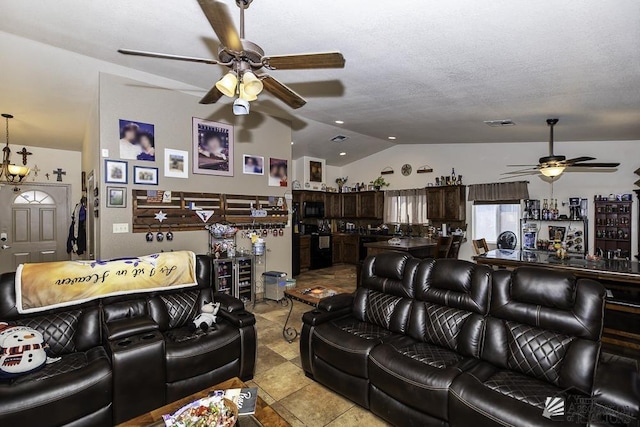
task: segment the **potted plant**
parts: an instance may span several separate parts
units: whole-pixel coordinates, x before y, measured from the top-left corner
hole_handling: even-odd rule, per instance
[[[342,192],[342,189],[344,185],[347,181],[348,180],[348,176],[346,177],[342,177],[336,178],[336,180],[335,181],[338,186],[339,190],[339,192]]]
[[[390,184],[386,182],[383,176],[379,176],[379,177],[369,183],[373,185],[375,190],[378,191],[382,188],[385,187],[389,186]]]

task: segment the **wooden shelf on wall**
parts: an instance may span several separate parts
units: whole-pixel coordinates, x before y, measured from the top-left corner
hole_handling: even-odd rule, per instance
[[[224,195],[219,193],[171,192],[170,202],[162,202],[161,196],[149,199],[147,190],[134,190],[132,200],[132,215],[133,233],[148,232],[149,228],[156,229],[160,227],[177,231],[191,231],[204,230],[206,225],[221,222],[232,224],[286,224],[288,220],[288,212],[285,205],[280,208],[275,205],[279,196]],[[213,210],[214,214],[205,224],[190,207],[192,203],[201,210]],[[252,208],[267,210],[267,217],[251,217]],[[160,210],[168,216],[161,224],[155,217]],[[156,194],[163,193],[159,190]]]

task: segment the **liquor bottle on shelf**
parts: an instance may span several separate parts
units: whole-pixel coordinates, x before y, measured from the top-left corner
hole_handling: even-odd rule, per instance
[[[553,218],[551,219],[556,220],[559,218],[559,212],[558,208],[557,199],[554,199],[553,217]]]
[[[547,199],[543,199],[542,218],[542,220],[547,220],[548,218],[548,206]]]
[[[454,168],[452,168],[451,177],[451,185],[455,185],[457,181],[457,176]]]

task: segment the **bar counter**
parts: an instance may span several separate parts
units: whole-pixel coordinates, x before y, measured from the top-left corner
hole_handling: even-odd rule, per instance
[[[397,244],[391,244],[386,240],[375,242],[365,243],[364,245],[367,249],[367,256],[369,256],[388,251],[398,251],[407,252],[417,258],[427,258],[433,256],[433,251],[437,244],[437,240],[428,238],[418,237],[412,237],[410,238],[400,238],[400,242]]]

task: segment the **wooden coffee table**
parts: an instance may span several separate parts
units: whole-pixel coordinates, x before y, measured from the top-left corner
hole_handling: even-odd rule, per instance
[[[315,307],[323,300],[332,296],[349,292],[341,288],[328,285],[319,285],[311,287],[303,288],[299,287],[285,290],[284,294],[290,305],[289,311],[283,327],[283,337],[291,344],[300,333],[292,326],[287,327],[293,307],[293,301],[299,301],[305,304]]]
[[[233,378],[222,383],[216,385],[149,412],[119,425],[119,427],[165,427],[162,415],[173,413],[185,405],[198,399],[206,397],[213,391],[234,388],[239,388],[248,387],[238,378]],[[292,426],[285,420],[258,396],[255,415],[241,416],[238,421],[237,426],[242,427],[247,426],[290,427]]]

